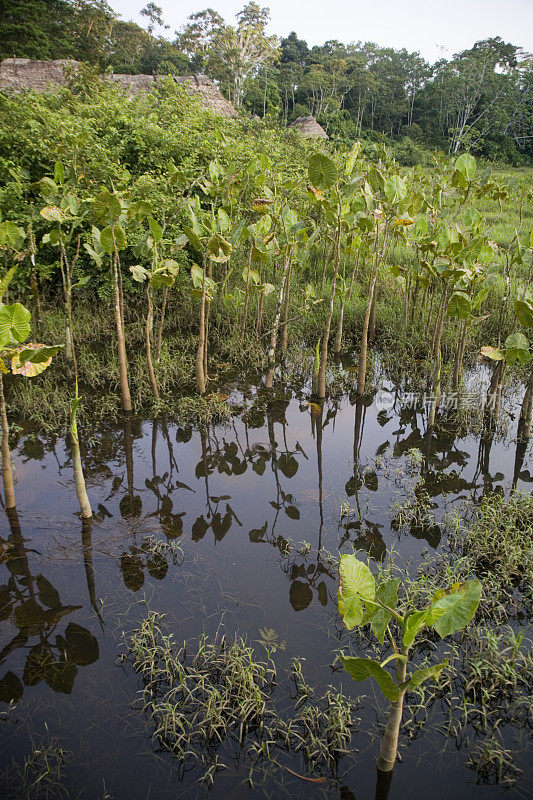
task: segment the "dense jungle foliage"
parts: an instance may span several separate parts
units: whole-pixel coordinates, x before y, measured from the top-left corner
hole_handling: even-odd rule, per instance
[[[38,59],[73,58],[114,72],[174,74],[205,73],[219,83],[226,96],[245,114],[257,115],[275,124],[286,125],[299,116],[313,114],[333,138],[346,144],[363,135],[374,139],[384,135],[399,143],[403,163],[413,165],[428,157],[423,148],[440,148],[454,155],[466,147],[490,159],[517,164],[532,162],[533,78],[531,55],[498,37],[476,42],[471,48],[430,65],[418,52],[383,47],[371,42],[345,44],[335,40],[310,48],[294,31],[282,39],[268,34],[269,10],[249,1],[239,13],[235,27],[225,22],[218,12],[210,8],[191,15],[172,41],[160,7],[150,1],[140,13],[146,20],[147,30],[132,22],[121,21],[106,0],[3,0],[0,5],[3,33],[0,42],[0,57],[24,57]]]

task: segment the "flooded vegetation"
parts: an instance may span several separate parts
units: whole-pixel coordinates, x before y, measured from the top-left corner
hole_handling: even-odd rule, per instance
[[[156,81],[152,92],[126,98],[119,87],[88,73],[48,94],[0,95],[0,107],[13,122],[0,133],[0,151],[12,158],[0,196],[0,249],[4,266],[0,288],[0,404],[3,488],[0,527],[0,731],[3,798],[226,798],[435,798],[526,798],[531,784],[532,427],[533,423],[531,175],[492,170],[466,150],[452,158],[435,151],[426,167],[403,168],[383,142],[351,141],[348,149],[299,139],[294,132],[254,127],[254,121],[214,119],[170,80]],[[48,120],[45,142],[12,139],[20,114],[35,132]]]
[[[337,612],[338,558],[355,550],[380,580],[392,580],[422,608],[437,589],[475,578],[485,587],[474,620],[465,632],[447,641],[425,628],[411,654],[417,669],[449,659],[439,679],[408,691],[390,796],[447,796],[451,785],[471,797],[523,796],[531,761],[528,756],[531,647],[527,625],[531,610],[531,451],[524,451],[513,427],[489,440],[453,416],[436,432],[427,428],[428,409],[407,408],[384,370],[371,377],[381,391],[362,407],[355,396],[343,395],[316,408],[301,390],[270,396],[261,387],[226,385],[231,415],[226,421],[196,426],[127,417],[123,423],[94,429],[82,452],[94,515],[91,521],[78,516],[70,448],[64,438],[17,430],[12,442],[18,507],[5,510],[2,539],[2,729],[5,797],[48,797],[193,796],[208,789],[216,796],[318,796],[346,798],[374,796],[375,763],[387,705],[370,683],[352,684],[340,661],[339,652],[358,658],[379,654],[368,629],[344,630]],[[469,377],[482,397],[489,375],[480,366]],[[510,390],[502,399],[501,415],[508,415],[517,395]],[[385,389],[396,401],[382,409]],[[379,797],[389,791],[380,776]]]

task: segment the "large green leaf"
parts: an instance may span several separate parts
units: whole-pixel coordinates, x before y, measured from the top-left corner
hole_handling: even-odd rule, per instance
[[[202,243],[198,235],[194,231],[191,227],[185,226],[183,228],[184,232],[188,239],[191,245],[196,251],[201,252],[203,251]]]
[[[398,203],[407,195],[407,189],[404,180],[398,175],[394,175],[388,178],[387,178],[384,184],[384,190],[387,200],[392,203]]]
[[[209,253],[213,261],[218,262],[223,262],[227,261],[232,251],[232,245],[223,237],[219,233],[215,233],[210,236],[207,244]]]
[[[342,556],[339,565],[339,580],[338,603],[339,613],[346,627],[350,630],[361,624],[364,614],[361,600],[368,600],[373,601],[375,596],[375,580],[368,566],[351,554]]]
[[[337,168],[332,159],[321,153],[314,153],[309,160],[308,169],[309,179],[313,185],[322,188],[328,188],[334,185],[338,177],[338,173]]]
[[[455,291],[452,295],[448,303],[447,310],[447,315],[454,318],[468,319],[472,311],[472,307],[470,299],[466,293],[461,291]]]
[[[349,176],[352,174],[356,161],[361,149],[361,145],[360,141],[356,141],[346,157],[345,170],[345,175]]]
[[[458,584],[446,592],[440,591],[435,594],[428,613],[427,624],[432,624],[437,633],[443,638],[465,628],[475,615],[480,600],[482,588],[481,582],[477,580],[470,580],[463,584]]]
[[[101,223],[107,225],[117,222],[122,212],[121,204],[118,198],[107,190],[103,190],[95,199],[93,203],[93,212],[96,219]]]
[[[409,648],[413,643],[417,634],[424,626],[428,617],[429,609],[423,609],[425,610],[416,611],[410,614],[405,618],[404,627],[404,632],[402,642],[402,646],[405,648]]]
[[[448,663],[448,659],[446,659],[439,664],[416,670],[412,674],[409,679],[402,687],[405,687],[407,691],[418,687],[428,679],[438,677],[441,673]]]
[[[514,308],[517,319],[525,328],[533,328],[533,303],[526,300],[514,300]]]
[[[150,278],[149,284],[153,289],[158,290],[165,288],[170,288],[174,284],[175,278],[171,275],[163,271],[155,271]]]
[[[23,229],[19,227],[12,221],[6,220],[0,224],[0,246],[6,246],[16,250],[20,247],[25,237],[25,233]]]
[[[163,229],[159,224],[151,215],[148,219],[149,228],[153,239],[156,244],[160,242],[163,236]]]
[[[518,332],[508,336],[505,342],[505,355],[507,363],[511,365],[517,362],[521,364],[525,363],[530,359],[529,346],[529,342],[527,338],[524,334]]]
[[[476,161],[474,157],[468,153],[465,153],[458,157],[455,163],[455,169],[458,171],[469,181],[474,177],[476,170]]]
[[[340,656],[345,668],[349,674],[355,681],[360,682],[373,677],[377,682],[384,696],[392,702],[398,700],[401,690],[393,680],[389,672],[382,668],[379,663],[371,659]]]
[[[398,601],[398,590],[400,578],[389,580],[379,585],[376,591],[376,598],[389,608],[395,611]],[[379,606],[372,616],[371,625],[372,631],[380,643],[383,644],[387,628],[394,614]]]
[[[124,230],[119,226],[108,226],[101,231],[100,236],[100,244],[103,250],[109,254],[113,253],[116,243],[117,250],[124,250],[127,244]]]
[[[4,305],[0,310],[0,349],[10,342],[13,341],[21,343],[27,338],[30,332],[30,322],[31,314],[21,303],[16,303],[11,305]]]

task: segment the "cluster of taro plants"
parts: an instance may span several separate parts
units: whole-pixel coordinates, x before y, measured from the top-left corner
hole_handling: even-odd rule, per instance
[[[194,382],[201,396],[210,392],[213,332],[235,329],[263,355],[265,388],[272,389],[278,379],[279,367],[289,346],[294,319],[308,318],[319,335],[314,342],[313,393],[319,402],[328,396],[328,363],[345,348],[345,323],[361,331],[350,346],[356,367],[355,394],[366,395],[368,349],[390,320],[380,319],[379,299],[394,290],[403,300],[403,328],[419,336],[423,357],[432,361],[430,427],[436,422],[443,382],[449,372],[453,391],[458,392],[471,334],[490,317],[500,331],[513,324],[502,297],[514,297],[517,309],[516,330],[497,349],[483,351],[486,357],[523,365],[530,355],[525,308],[530,308],[531,248],[524,245],[519,231],[506,249],[491,238],[491,226],[477,207],[488,199],[503,204],[511,191],[504,181],[479,170],[473,155],[463,154],[452,163],[437,161],[431,174],[418,169],[403,173],[386,148],[380,145],[369,160],[358,141],[346,154],[311,153],[305,166],[277,164],[264,155],[244,164],[233,162],[223,134],[215,130],[216,155],[192,181],[171,161],[164,167],[156,193],[130,185],[93,189],[74,168],[57,161],[54,172],[33,186],[41,205],[21,239],[13,235],[9,247],[24,264],[37,316],[43,312],[42,287],[57,280],[63,297],[65,328],[65,358],[71,360],[77,378],[75,309],[83,294],[91,293],[110,300],[115,321],[117,359],[122,410],[133,410],[128,359],[131,309],[143,307],[147,381],[156,402],[161,398],[159,373],[166,315],[185,316],[196,339]],[[353,319],[354,300],[359,300],[361,319]],[[5,222],[18,231],[16,222]]]

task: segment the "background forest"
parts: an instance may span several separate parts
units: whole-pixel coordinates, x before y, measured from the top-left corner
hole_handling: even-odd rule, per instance
[[[311,48],[293,31],[284,39],[268,35],[269,10],[250,1],[237,16],[237,25],[227,24],[216,10],[208,9],[192,14],[172,41],[160,7],[150,1],[141,12],[147,28],[121,20],[105,0],[1,0],[0,57],[24,57],[36,59],[73,58],[114,72],[173,74],[205,73],[216,81],[234,105],[248,115],[256,115],[276,125],[287,125],[298,116],[313,114],[337,143],[346,143],[360,137],[374,139],[385,136],[399,143],[397,157],[406,165],[424,162],[425,149],[440,148],[453,155],[466,148],[487,158],[517,165],[530,163],[533,155],[533,60],[530,54],[498,37],[476,42],[471,48],[430,65],[417,52],[381,47],[371,42],[345,44],[335,40]]]

